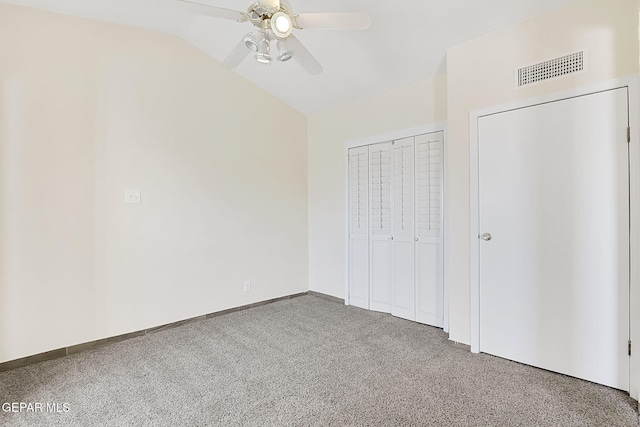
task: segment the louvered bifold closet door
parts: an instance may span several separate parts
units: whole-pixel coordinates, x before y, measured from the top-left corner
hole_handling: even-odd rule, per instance
[[[391,309],[391,261],[392,237],[391,230],[392,224],[391,187],[392,183],[391,166],[391,143],[381,143],[369,146],[370,221],[370,309],[389,313]]]
[[[416,321],[414,271],[414,217],[415,213],[414,200],[414,138],[411,137],[392,142],[392,170],[393,228],[392,233],[393,237],[392,244],[392,314],[396,316],[410,320]]]
[[[416,318],[418,322],[440,327],[444,326],[443,311],[443,259],[442,224],[443,144],[443,132],[438,132],[415,137],[416,203],[415,210],[416,222],[415,266],[416,300]]]
[[[368,146],[350,149],[348,153],[349,177],[349,261],[349,304],[366,309],[369,309],[369,245],[368,241],[369,233],[369,198]]]

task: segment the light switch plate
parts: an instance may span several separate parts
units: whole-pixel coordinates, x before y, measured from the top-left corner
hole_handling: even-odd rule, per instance
[[[126,190],[125,193],[125,203],[128,204],[140,204],[141,202],[141,194],[140,190]]]

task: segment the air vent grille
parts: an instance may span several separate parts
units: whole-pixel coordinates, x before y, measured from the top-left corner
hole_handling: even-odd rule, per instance
[[[584,71],[586,71],[586,66],[585,62],[586,56],[584,51],[580,51],[568,55],[517,69],[517,86],[520,87],[546,80],[560,77]]]

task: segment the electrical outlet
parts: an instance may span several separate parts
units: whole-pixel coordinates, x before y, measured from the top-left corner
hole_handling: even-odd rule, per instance
[[[126,190],[125,193],[125,203],[128,204],[140,204],[141,202],[141,194],[140,190]]]
[[[251,292],[251,281],[245,281],[244,284],[244,292]]]

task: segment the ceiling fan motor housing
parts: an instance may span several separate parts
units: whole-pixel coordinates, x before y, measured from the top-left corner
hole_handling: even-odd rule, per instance
[[[249,7],[247,11],[248,20],[255,26],[263,30],[269,28],[277,38],[282,39],[288,37],[292,32],[294,25],[293,19],[289,9],[282,1],[279,8],[273,8],[263,4],[256,2]]]

